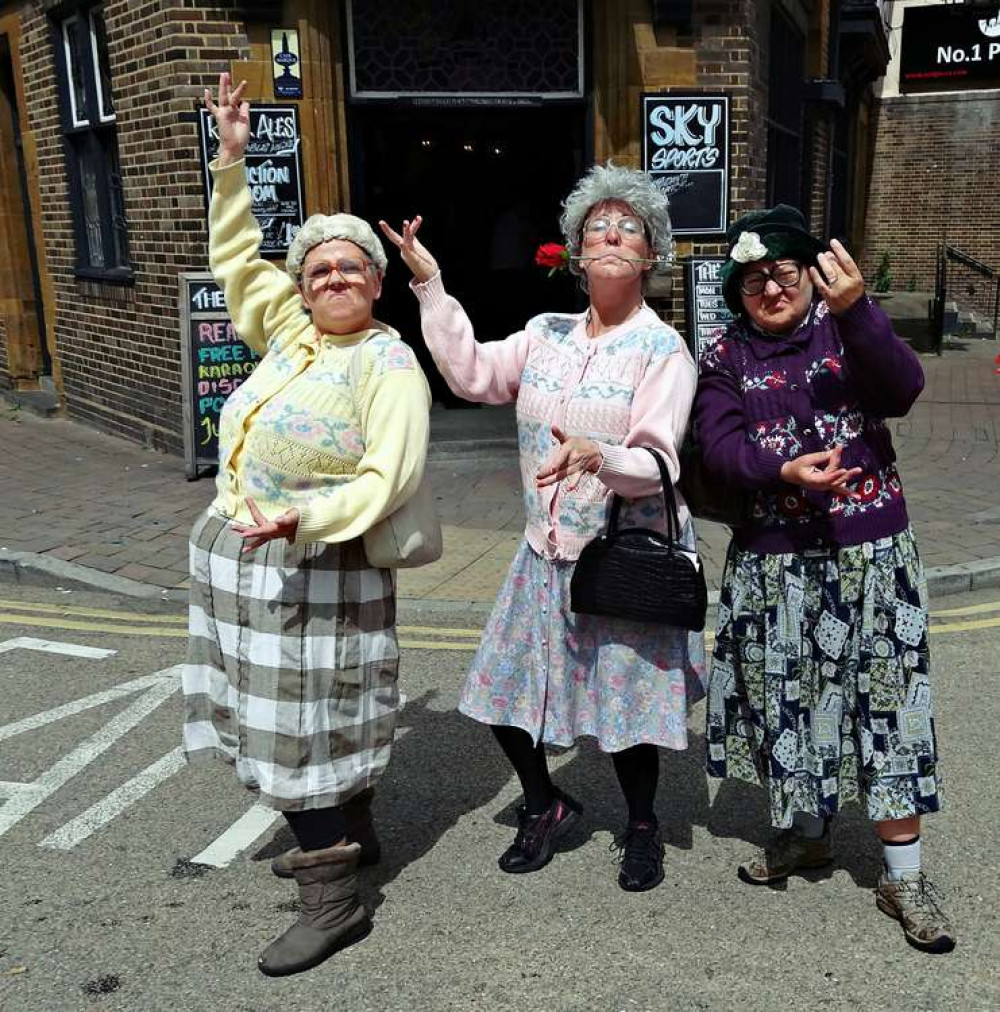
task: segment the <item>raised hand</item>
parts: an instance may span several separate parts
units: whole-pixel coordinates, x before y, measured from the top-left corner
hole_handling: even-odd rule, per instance
[[[235,89],[231,89],[231,78],[229,73],[221,73],[219,80],[218,91],[219,97],[217,105],[213,100],[211,90],[206,88],[204,92],[204,104],[216,121],[219,134],[219,162],[224,165],[238,160],[243,157],[244,151],[250,138],[250,130],[249,103],[243,97],[247,82],[242,80]]]
[[[817,259],[822,269],[822,273],[814,267],[809,268],[810,276],[816,288],[833,314],[838,315],[846,311],[861,298],[865,290],[865,285],[863,277],[855,262],[841,242],[835,239],[830,243],[830,252],[819,253]]]
[[[261,512],[252,498],[247,497],[246,502],[254,522],[253,525],[234,523],[232,527],[233,531],[244,538],[246,543],[242,549],[244,553],[252,551],[273,540],[284,538],[293,542],[300,516],[297,509],[292,509],[269,521]]]
[[[836,446],[831,449],[802,455],[784,463],[781,468],[780,476],[784,481],[807,490],[828,492],[857,499],[858,493],[847,488],[848,483],[855,481],[863,473],[861,468],[845,469],[841,467],[842,447]]]
[[[558,426],[552,425],[552,434],[560,445],[554,451],[536,474],[536,486],[540,488],[557,483],[574,474],[579,475],[586,471],[596,473],[600,468],[603,459],[600,450],[594,441],[583,437],[569,436]],[[579,481],[578,477],[569,487],[574,489]]]
[[[379,220],[378,224],[382,232],[399,250],[402,258],[418,282],[423,283],[434,277],[440,271],[437,262],[424,245],[415,236],[422,223],[422,217],[418,214],[412,221],[404,219],[402,234],[398,233],[383,220]]]

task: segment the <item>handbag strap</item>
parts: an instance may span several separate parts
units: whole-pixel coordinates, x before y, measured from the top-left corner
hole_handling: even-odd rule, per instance
[[[675,493],[665,461],[660,451],[648,446],[640,447],[646,450],[653,456],[661,477],[661,489],[667,528],[666,535],[668,540],[673,544],[680,544],[680,525]],[[609,522],[609,534],[617,533],[622,501],[622,497],[614,493],[612,499],[612,507]]]

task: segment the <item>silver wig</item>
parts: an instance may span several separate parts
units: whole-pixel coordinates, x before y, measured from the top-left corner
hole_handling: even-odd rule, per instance
[[[286,271],[297,285],[301,284],[303,263],[309,251],[324,242],[335,239],[349,241],[359,247],[373,263],[378,273],[384,276],[387,266],[387,258],[383,245],[369,224],[361,218],[345,213],[337,213],[332,215],[314,214],[308,218],[291,243],[286,260]]]
[[[650,273],[668,273],[672,265],[674,251],[667,196],[646,172],[608,163],[604,166],[595,165],[582,177],[563,203],[560,225],[570,258],[581,254],[583,226],[590,212],[596,206],[611,201],[625,203],[644,223],[648,240],[656,260]],[[582,277],[583,273],[577,261],[570,259],[569,271]]]

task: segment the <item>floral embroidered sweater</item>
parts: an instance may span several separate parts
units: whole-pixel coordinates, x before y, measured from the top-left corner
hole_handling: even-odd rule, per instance
[[[788,337],[766,336],[739,319],[732,323],[724,336],[703,352],[694,416],[707,467],[732,483],[755,490],[752,523],[733,534],[738,545],[767,555],[815,548],[855,545],[902,531],[909,523],[886,417],[904,417],[923,388],[923,372],[917,355],[894,333],[888,316],[866,295],[842,315],[834,316],[823,301],[815,301],[805,321]],[[800,455],[837,446],[843,447],[842,467],[861,467],[862,475],[852,487],[861,498],[805,491],[781,480],[781,464]]]
[[[251,496],[266,517],[272,517],[294,507],[300,511],[296,542],[341,542],[356,538],[405,502],[416,490],[423,474],[429,431],[430,390],[412,352],[395,331],[380,324],[375,329],[344,335],[319,334],[293,282],[283,271],[258,256],[261,234],[253,217],[243,161],[221,167],[212,163],[214,187],[210,208],[209,261],[238,335],[263,357],[250,377],[228,397],[220,417],[219,462],[215,508],[230,518],[251,521],[245,498]]]
[[[410,283],[420,302],[422,330],[430,352],[453,392],[467,399],[492,404],[516,401],[520,459],[526,518],[526,540],[537,553],[550,560],[575,560],[585,544],[605,529],[612,490],[627,499],[621,524],[665,529],[659,472],[650,454],[640,447],[651,446],[663,451],[671,478],[676,482],[679,471],[678,448],[685,431],[696,384],[696,367],[683,339],[647,307],[598,339],[586,337],[584,314],[544,314],[531,319],[523,330],[501,341],[477,343],[470,320],[459,303],[445,292],[440,273],[425,283]],[[584,473],[538,489],[535,476],[559,444],[551,432],[556,424],[568,434],[589,437],[598,443],[604,460],[598,474]],[[677,493],[682,525],[687,519],[687,508]]]

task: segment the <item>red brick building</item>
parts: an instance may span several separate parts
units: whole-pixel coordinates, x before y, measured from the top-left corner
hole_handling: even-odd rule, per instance
[[[450,0],[290,0],[268,3],[192,0],[23,0],[0,5],[0,384],[25,396],[52,394],[71,416],[158,447],[180,451],[183,429],[178,274],[206,267],[206,211],[198,107],[201,91],[225,69],[247,79],[255,101],[297,108],[303,213],[345,208],[374,219],[422,212],[452,288],[500,332],[510,316],[573,301],[572,285],[546,282],[530,267],[530,243],[557,237],[558,202],[589,163],[610,158],[637,166],[643,159],[642,95],[726,98],[725,171],[706,190],[708,204],[721,194],[725,219],[779,199],[803,206],[815,232],[861,240],[871,152],[872,88],[889,58],[879,5],[872,0],[553,0],[548,3]],[[416,317],[398,264],[390,267],[382,315],[413,334]],[[276,95],[280,30],[301,81],[302,98]],[[653,294],[672,322],[685,329],[682,271]],[[721,252],[718,228],[679,236],[678,258]],[[694,194],[697,179],[674,180]],[[689,197],[678,191],[677,216]]]

